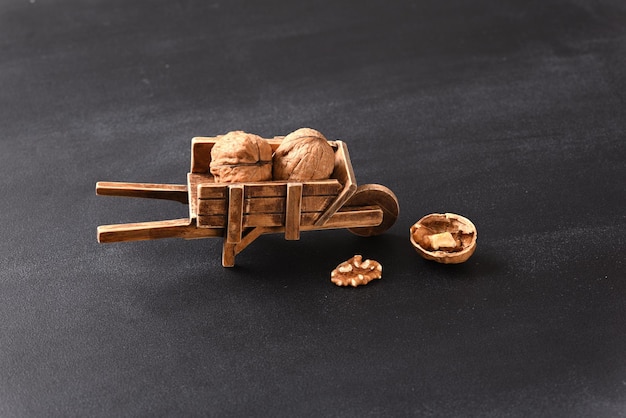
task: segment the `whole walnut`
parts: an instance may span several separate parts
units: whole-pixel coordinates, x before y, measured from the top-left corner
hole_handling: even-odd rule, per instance
[[[241,131],[231,131],[219,139],[212,148],[211,153],[210,171],[216,182],[247,182],[272,180],[272,149],[268,142],[259,136]]]
[[[333,171],[335,158],[333,149],[322,134],[314,129],[306,128],[300,128],[286,136],[274,153],[273,162],[273,176],[274,180],[292,180],[301,181],[326,179],[330,177]]]

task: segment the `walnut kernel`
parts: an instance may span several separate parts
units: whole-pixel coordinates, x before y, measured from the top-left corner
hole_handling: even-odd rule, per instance
[[[433,234],[434,235],[426,235],[424,238],[428,240],[428,246],[434,250],[437,250],[446,248],[450,249],[451,248],[455,248],[457,245],[456,241],[450,232],[446,232]]]
[[[355,255],[354,257],[338,265],[331,273],[331,281],[338,286],[351,286],[355,287],[368,284],[372,280],[382,278],[382,265],[376,261],[368,259],[363,261],[361,255]]]

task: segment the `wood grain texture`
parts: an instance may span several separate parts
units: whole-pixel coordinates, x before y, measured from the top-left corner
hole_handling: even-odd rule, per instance
[[[287,185],[290,183],[286,181],[269,181],[267,182],[245,182],[246,187],[244,196],[245,198],[268,197],[285,197],[287,194]],[[212,179],[205,176],[193,176],[191,181],[198,189],[197,199],[208,199],[223,198],[227,196],[226,190],[231,185],[227,183],[215,183]],[[303,196],[331,196],[336,195],[342,189],[342,184],[336,179],[330,179],[326,180],[317,180],[302,183],[302,192]]]
[[[302,197],[302,183],[287,183],[287,191],[285,213],[285,240],[298,240],[300,237],[301,209]]]
[[[380,235],[389,229],[397,220],[399,213],[399,205],[398,200],[394,193],[386,187],[378,184],[366,184],[358,187],[356,192],[346,204],[345,208],[346,210],[366,204],[373,204],[380,208],[383,214],[380,224],[374,226],[360,227],[348,227],[349,231],[360,236],[369,236]]]
[[[283,197],[260,197],[258,198],[244,198],[244,214],[259,213],[283,213],[286,208],[286,203],[287,199]],[[201,215],[225,215],[227,211],[227,203],[225,199],[200,199],[198,202],[197,214]],[[335,198],[335,196],[303,196],[301,200],[301,212],[322,212]]]
[[[244,184],[235,184],[228,187],[229,189],[228,219],[226,241],[229,243],[236,243],[241,241],[243,226],[243,202]]]
[[[196,228],[193,222],[187,218],[182,219],[166,220],[135,223],[108,225],[102,225],[97,228],[97,236],[98,242],[103,243],[123,242],[149,240],[169,238],[180,238],[191,239],[217,237],[223,236],[224,230],[220,228],[210,229],[202,229]]]
[[[335,141],[337,148],[335,152],[335,168],[331,177],[337,179],[342,183],[344,187],[335,200],[315,222],[316,226],[321,226],[338,210],[343,206],[354,193],[356,191],[357,185],[356,180],[346,144],[341,141]]]
[[[318,218],[318,214],[314,213],[301,213],[301,231],[306,226],[309,230],[316,229],[324,229],[324,227],[344,228],[370,226],[378,226],[383,220],[383,210],[377,206],[365,206],[361,207],[344,208],[336,213],[326,222],[321,226],[316,225],[315,222]],[[253,227],[276,227],[285,225],[285,213],[277,214],[247,214],[242,217],[242,224],[244,228]],[[199,227],[221,228],[226,227],[228,221],[226,216],[210,215],[198,215],[198,221]]]
[[[379,185],[368,185],[357,188],[356,182],[346,144],[341,141],[328,141],[334,151],[335,165],[331,179],[300,182],[278,181],[235,183],[216,183],[214,177],[208,171],[211,149],[219,137],[196,137],[192,141],[191,171],[187,174],[187,185],[166,185],[162,184],[99,182],[96,188],[97,194],[156,198],[176,200],[189,204],[189,219],[101,226],[98,230],[98,241],[103,242],[131,241],[180,237],[184,238],[223,237],[222,265],[227,267],[235,265],[235,256],[262,234],[282,232],[287,240],[299,240],[301,230],[347,228],[360,235],[371,235],[383,232],[395,222],[398,213],[397,200],[391,191]],[[281,144],[282,136],[268,140],[274,150]],[[351,199],[357,190],[359,198]]]
[[[188,192],[187,185],[171,184],[138,183],[122,182],[96,182],[96,195],[107,196],[133,197],[144,198],[172,200],[187,204],[188,202]]]
[[[246,183],[243,192],[244,199],[242,211],[245,226],[275,226],[276,219],[281,219],[283,223],[287,203],[288,189],[292,183],[286,182],[258,182],[256,183]],[[197,219],[198,227],[213,227],[222,226],[224,216],[228,210],[226,194],[230,186],[226,184],[200,183],[195,186],[198,197],[193,204],[192,216]],[[337,194],[342,188],[342,184],[336,179],[301,183],[300,212],[310,214],[307,219],[319,219],[320,214],[339,198]],[[190,190],[194,190],[194,182],[205,180],[202,176],[190,176]],[[266,218],[271,220],[269,225],[262,224],[265,215],[276,215]]]

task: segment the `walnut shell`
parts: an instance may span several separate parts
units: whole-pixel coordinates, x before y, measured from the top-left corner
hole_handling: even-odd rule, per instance
[[[333,171],[335,158],[333,149],[329,144],[325,137],[319,132],[313,129],[307,128],[300,128],[286,136],[276,150],[273,159],[273,176],[274,180],[293,180],[297,181],[316,180],[326,179],[330,177]]]
[[[210,172],[214,177],[216,182],[241,182],[264,181],[272,179],[272,149],[268,142],[259,136],[241,131],[231,131],[219,139],[211,150]]]
[[[455,264],[464,262],[470,258],[475,251],[477,238],[477,230],[473,223],[468,219],[460,215],[449,213],[442,214],[434,213],[425,216],[410,228],[410,240],[416,250],[423,258],[446,264]]]

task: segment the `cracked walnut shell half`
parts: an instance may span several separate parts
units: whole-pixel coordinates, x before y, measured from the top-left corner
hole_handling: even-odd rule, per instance
[[[470,258],[475,251],[477,238],[477,230],[473,223],[463,216],[451,213],[432,213],[422,218],[410,228],[410,240],[416,250],[423,258],[446,264],[455,264],[464,262]]]
[[[355,255],[350,259],[338,265],[331,273],[331,281],[338,286],[351,286],[355,287],[368,284],[372,280],[382,278],[382,265],[376,261],[367,259],[364,262],[361,255]]]

